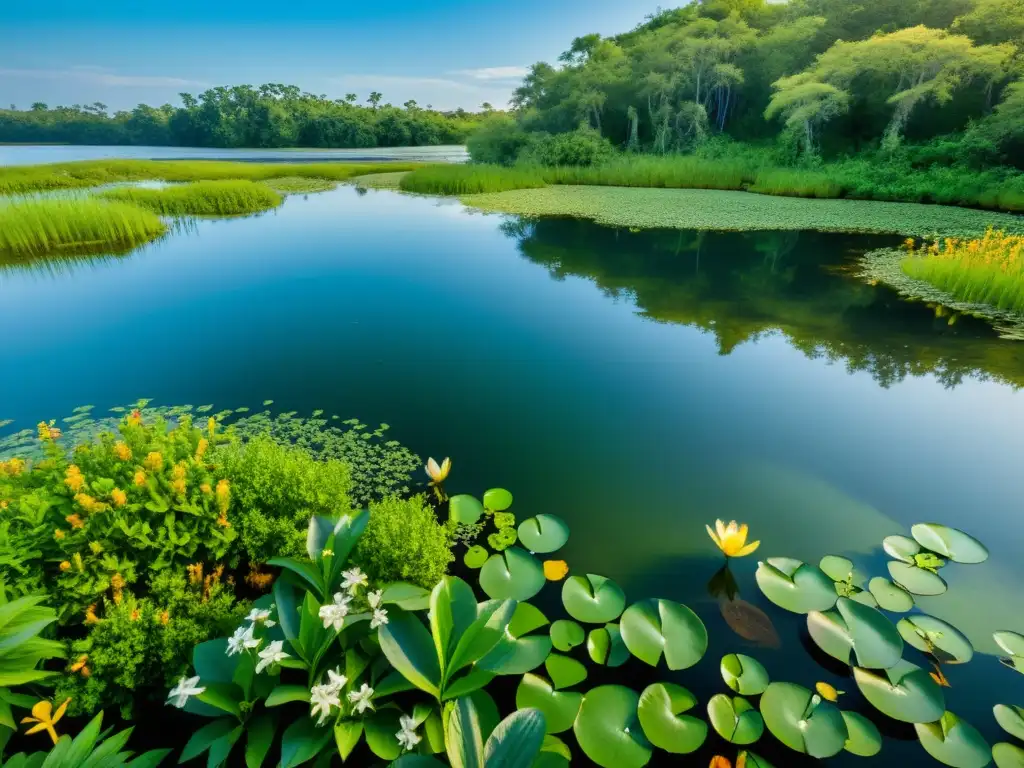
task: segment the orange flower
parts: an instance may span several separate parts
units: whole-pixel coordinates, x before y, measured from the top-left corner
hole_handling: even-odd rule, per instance
[[[127,496],[125,492],[117,488],[116,488],[110,493],[115,507],[119,508],[125,506],[127,502]]]
[[[59,566],[60,569],[63,573],[71,569],[71,563],[68,561],[62,561]]]
[[[142,417],[140,409],[134,409],[131,413],[127,418],[128,424],[132,426],[138,426],[142,424]]]
[[[187,566],[189,581],[194,587],[203,582],[203,567],[202,563],[194,563]]]
[[[231,523],[223,512],[218,518],[216,522],[222,527],[227,528],[231,528]]]
[[[123,598],[123,590],[126,585],[126,582],[120,573],[115,573],[110,580],[113,596],[113,600],[115,604],[120,604]]]
[[[153,451],[148,454],[144,462],[145,467],[154,472],[158,472],[162,470],[164,466],[164,459],[161,453]]]
[[[138,608],[133,608],[133,609],[130,615],[130,621],[138,621],[140,617],[140,612]]]
[[[75,529],[80,529],[84,527],[84,522],[81,517],[77,514],[72,514],[65,517],[66,521]]]
[[[273,574],[261,572],[256,565],[250,565],[250,570],[245,579],[246,582],[256,589],[263,591],[269,587],[274,578]]]
[[[164,627],[168,624],[170,620],[170,616],[168,611],[164,609],[161,613],[159,617],[160,622]]]
[[[84,621],[86,625],[98,624],[100,620],[95,612],[96,608],[95,603],[86,609]]]
[[[66,538],[66,532],[61,529],[55,529],[54,536],[55,540],[62,540]]]
[[[85,479],[77,465],[71,464],[65,472],[65,478],[64,483],[73,493],[78,493],[86,483]]]
[[[567,563],[562,560],[548,560],[543,562],[543,571],[546,578],[551,581],[560,581],[568,574],[569,570]]]
[[[709,768],[733,768],[731,763],[725,756],[716,755],[711,760]]]
[[[75,673],[81,672],[83,677],[88,677],[90,673],[86,665],[88,660],[88,655],[82,654],[75,663],[70,666],[70,672]]]
[[[115,453],[119,460],[124,461],[129,461],[132,457],[132,452],[129,446],[122,441],[115,443],[114,449]]]
[[[146,485],[147,481],[147,477],[145,472],[141,470],[137,470],[134,476],[134,484],[138,487],[142,487]]]

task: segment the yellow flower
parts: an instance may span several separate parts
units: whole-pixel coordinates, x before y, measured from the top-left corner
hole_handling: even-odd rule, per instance
[[[65,517],[66,521],[73,527],[71,528],[80,529],[84,527],[84,522],[78,514],[72,514]]]
[[[66,471],[64,483],[72,492],[77,493],[84,487],[86,481],[77,465],[71,464]]]
[[[174,492],[180,496],[182,496],[186,493],[187,487],[186,481],[182,478],[183,479],[176,479],[171,482],[171,487]]]
[[[217,420],[213,417],[208,418],[208,431],[210,436],[213,437],[217,426]]]
[[[147,456],[144,462],[145,467],[155,472],[158,472],[162,470],[164,465],[164,458],[160,452],[150,452]]]
[[[59,566],[60,569],[63,573],[71,569],[71,563],[68,561],[62,561]]]
[[[61,529],[55,529],[54,536],[55,540],[63,540],[66,536],[66,532]]]
[[[54,713],[52,703],[47,700],[40,701],[34,705],[31,711],[31,715],[20,720],[22,724],[33,723],[37,724],[26,730],[26,736],[46,730],[55,745],[58,739],[54,726],[63,716],[71,699],[67,698]]]
[[[706,526],[706,530],[717,547],[728,557],[741,557],[751,554],[759,547],[760,540],[747,544],[748,528],[746,524],[738,525],[735,521],[731,521],[727,526],[720,520],[716,520],[716,530],[712,530],[710,526]]]
[[[563,560],[546,560],[543,564],[543,571],[546,578],[551,581],[561,581],[568,573],[569,569],[567,563]]]
[[[42,421],[37,424],[38,438],[42,441],[46,441],[51,439],[51,426],[55,423],[52,421],[48,424]]]
[[[168,611],[164,609],[159,616],[160,623],[164,626],[168,624],[170,620],[170,616]]]
[[[230,504],[230,485],[228,479],[222,479],[217,483],[216,490],[216,499],[218,507],[222,517],[226,517],[227,512]]]
[[[71,673],[81,672],[84,677],[88,677],[90,673],[86,664],[88,660],[88,655],[82,654],[75,663],[69,667]]]
[[[5,475],[15,477],[20,475],[23,471],[26,465],[24,460],[17,458],[13,458],[5,462],[0,462],[0,475]]]
[[[105,511],[109,508],[107,504],[100,502],[88,494],[82,493],[77,493],[74,498],[77,503],[89,514],[93,514]]]
[[[129,461],[132,457],[132,453],[130,447],[122,441],[115,443],[114,450],[119,460],[124,461]]]
[[[823,682],[817,682],[815,688],[818,694],[824,699],[830,702],[836,702],[839,696],[845,692],[839,691],[830,684]]]
[[[448,476],[450,472],[452,464],[450,458],[445,458],[439,467],[437,463],[433,458],[429,458],[425,468],[428,475],[431,479],[431,485],[440,485]]]
[[[213,489],[209,483],[201,483],[200,490],[206,495],[210,495],[213,493]]]
[[[137,487],[141,487],[145,486],[147,481],[147,477],[144,471],[138,469],[134,476],[134,483]]]
[[[9,501],[7,500],[0,500],[0,510],[6,510],[9,506]]]
[[[95,603],[86,609],[84,621],[86,625],[98,624],[100,620],[95,612],[96,608]]]
[[[127,502],[127,496],[125,492],[117,488],[116,488],[110,493],[115,507],[119,508],[125,506]]]
[[[199,442],[196,450],[195,457],[196,461],[201,461],[209,447],[209,441],[205,438],[201,438]]]
[[[138,621],[140,617],[140,612],[138,608],[133,608],[133,609],[130,615],[130,621]]]

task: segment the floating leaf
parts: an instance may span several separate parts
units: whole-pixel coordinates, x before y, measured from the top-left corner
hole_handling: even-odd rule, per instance
[[[652,751],[637,719],[638,695],[630,689],[619,685],[606,685],[594,689],[586,694],[573,727],[580,748],[591,760],[604,768],[641,768],[651,759]]]
[[[517,534],[514,528],[501,528],[496,532],[489,535],[487,539],[488,545],[497,552],[503,552],[517,542]]]
[[[525,547],[533,552],[540,553],[551,553],[561,548],[569,538],[569,529],[566,523],[559,517],[547,514],[541,514],[523,521],[518,527],[519,537]]]
[[[705,626],[696,614],[685,605],[665,600],[649,599],[635,603],[626,610],[620,621],[622,638],[630,653],[651,666],[657,666],[662,656],[671,670],[687,669],[695,664],[702,658],[708,647],[708,635]]]
[[[545,582],[543,571],[539,563],[530,555],[519,547],[512,547],[500,554],[492,555],[482,567],[480,575],[480,586],[491,599],[513,599],[521,601],[529,600],[540,592]]]
[[[705,740],[708,728],[702,719],[684,714],[697,706],[697,700],[687,689],[672,683],[656,683],[647,687],[639,698],[638,717],[644,734],[654,746],[674,754],[688,754],[698,750]]]
[[[737,766],[744,766],[744,768],[775,768],[767,760],[752,752],[744,751],[740,751],[737,757]],[[744,762],[740,763],[742,759]]]
[[[568,613],[575,619],[584,623],[605,623],[613,621],[621,614],[625,605],[625,595],[619,586],[613,581],[603,576],[592,574],[584,576],[572,576],[564,582],[562,590],[562,601]]]
[[[567,652],[584,643],[586,636],[585,630],[576,622],[571,620],[561,619],[556,621],[551,625],[550,634],[553,645],[556,649],[563,652]]]
[[[484,512],[483,506],[479,500],[470,495],[463,494],[450,497],[449,503],[449,519],[458,524],[465,525],[471,525],[477,523]]]
[[[853,669],[855,682],[867,700],[882,713],[897,720],[914,723],[928,723],[937,721],[946,709],[942,689],[927,672],[904,659],[890,669],[878,672],[857,667]]]
[[[997,704],[993,709],[994,716],[997,722],[1003,730],[1019,739],[1024,740],[1024,709],[1019,707],[1001,704]]]
[[[720,602],[720,611],[728,627],[739,636],[744,639],[768,648],[777,648],[781,646],[781,640],[769,616],[759,608],[748,602],[740,599]]]
[[[500,488],[495,488],[485,492],[483,496],[483,506],[488,510],[495,512],[502,512],[508,509],[512,506],[513,496],[508,490]]]
[[[983,768],[991,762],[991,749],[981,734],[972,726],[947,710],[937,722],[917,723],[915,727],[922,746],[933,758],[954,768]]]
[[[585,665],[573,658],[556,654],[550,654],[544,663],[546,669],[555,689],[563,689],[571,687],[587,679],[587,671]]]
[[[889,620],[877,610],[847,598],[839,597],[836,611],[808,613],[807,621],[808,631],[815,642],[823,651],[844,663],[863,667],[885,669],[894,665],[902,658],[903,644],[900,634]]]
[[[718,734],[731,743],[742,745],[752,744],[760,738],[764,729],[764,722],[760,713],[745,699],[741,697],[731,698],[723,694],[717,694],[710,699],[707,708],[710,722]]]
[[[724,681],[729,688],[745,696],[758,695],[762,694],[770,682],[769,676],[764,666],[758,661],[752,657],[740,654],[729,654],[722,658],[720,669]]]
[[[819,758],[831,757],[844,749],[848,736],[846,723],[838,707],[795,683],[771,683],[761,698],[760,705],[765,724],[774,736],[791,749]]]
[[[564,732],[572,727],[583,700],[583,693],[567,691],[557,691],[542,677],[527,673],[523,678],[516,691],[516,708],[521,709],[533,707],[539,709],[545,716],[547,733],[552,734]]]
[[[944,621],[926,614],[919,614],[902,618],[896,626],[900,634],[908,644],[925,653],[932,653],[944,663],[967,663],[973,658],[974,650],[969,640],[956,628]]]
[[[622,639],[619,625],[611,623],[604,627],[591,630],[587,640],[587,648],[588,654],[594,663],[611,667],[622,666],[629,658],[630,654]]]
[[[541,611],[530,603],[518,602],[508,627],[509,632],[515,639],[535,630],[548,625],[549,621]]]
[[[568,564],[563,560],[546,560],[543,564],[543,570],[546,579],[550,581],[560,581],[568,574],[569,570]]]
[[[899,535],[893,535],[885,538],[882,543],[884,551],[895,559],[902,561],[909,564],[913,564],[915,555],[921,552],[921,546],[914,540],[905,536]]]
[[[903,613],[912,609],[914,605],[914,600],[911,594],[901,587],[883,577],[879,576],[871,579],[869,583],[869,590],[880,607],[887,611]]]
[[[1004,630],[993,633],[993,638],[997,645],[1006,653],[1011,656],[1020,656],[1024,657],[1024,635],[1011,631]]]
[[[841,556],[833,555],[825,555],[819,563],[819,568],[830,578],[835,582],[853,581],[854,577],[854,565],[849,559]]]
[[[515,525],[516,519],[514,514],[506,512],[496,512],[493,516],[493,520],[495,527],[501,530],[513,527]]]
[[[766,561],[759,563],[756,575],[758,585],[764,594],[774,603],[787,610],[797,613],[807,613],[813,610],[823,611],[833,607],[838,597],[832,580],[818,568],[790,558],[770,558]]]
[[[465,565],[469,568],[474,569],[478,569],[482,567],[489,557],[489,553],[487,549],[479,545],[475,545],[468,548],[463,559]]]
[[[939,576],[931,571],[902,562],[890,561],[888,567],[890,575],[894,581],[911,593],[924,596],[937,596],[946,592],[947,586],[944,580]]]
[[[981,563],[988,559],[989,553],[986,547],[975,538],[959,530],[935,523],[923,523],[912,526],[911,532],[913,537],[921,546],[957,563],[970,564],[976,564]]]
[[[1024,749],[1013,744],[1002,742],[993,746],[992,755],[997,768],[1024,768]]]
[[[877,727],[869,720],[859,713],[848,711],[842,711],[842,716],[847,726],[848,738],[844,745],[844,749],[852,754],[863,757],[871,757],[879,753],[882,747],[882,737]]]

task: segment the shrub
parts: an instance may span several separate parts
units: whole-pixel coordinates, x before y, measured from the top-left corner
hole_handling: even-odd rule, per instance
[[[531,134],[525,131],[517,121],[506,115],[494,115],[482,124],[467,140],[467,148],[473,162],[508,166],[515,163],[521,151],[532,142]]]
[[[226,475],[230,478],[234,505],[233,517],[239,530],[242,553],[250,563],[262,563],[276,556],[297,556],[305,552],[305,538],[311,515],[340,516],[353,508],[349,494],[351,483],[348,467],[339,460],[317,461],[302,448],[282,446],[265,437],[258,437],[242,445],[235,445],[222,450],[221,458]]]
[[[351,560],[364,569],[372,579],[380,582],[397,581],[408,581],[430,589],[444,576],[453,557],[451,550],[451,528],[439,523],[432,507],[422,494],[409,499],[389,497],[370,505],[370,519]]]
[[[518,162],[528,165],[535,164],[545,166],[590,166],[599,165],[613,159],[617,153],[611,142],[601,136],[600,132],[587,127],[581,127],[575,131],[556,135],[540,134],[518,154]]]

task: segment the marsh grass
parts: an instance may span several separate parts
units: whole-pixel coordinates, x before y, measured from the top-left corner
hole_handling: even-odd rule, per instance
[[[664,188],[742,190],[753,181],[758,168],[749,161],[738,159],[714,160],[691,156],[655,156],[631,155],[622,157],[601,165],[585,167],[559,167],[540,169],[540,174],[547,183],[556,184]]]
[[[87,198],[32,199],[0,204],[0,254],[10,258],[23,259],[57,253],[65,255],[126,252],[165,233],[166,226],[155,213],[125,203]]]
[[[202,181],[159,188],[121,187],[97,193],[100,198],[133,204],[164,215],[177,216],[193,215],[200,216],[217,216],[250,214],[270,209],[281,204],[283,200],[281,195],[263,183],[240,180],[224,180],[220,181]]]
[[[473,164],[469,165],[440,165],[428,166],[412,172],[403,177],[398,184],[403,191],[424,194],[449,195],[460,195],[501,192],[510,190],[531,189],[545,186],[545,181],[538,169],[507,168],[495,165]]]
[[[318,178],[294,176],[270,179],[262,183],[279,193],[284,195],[295,194],[305,194],[329,191],[337,187],[337,182],[331,180]]]

